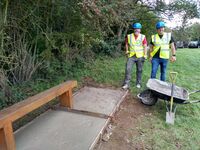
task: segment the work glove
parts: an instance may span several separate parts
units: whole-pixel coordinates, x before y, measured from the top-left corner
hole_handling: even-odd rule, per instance
[[[141,59],[144,63],[146,59],[145,58],[145,57],[142,57]]]
[[[126,58],[127,57],[129,56],[129,51],[125,51]]]
[[[149,62],[152,62],[152,56],[149,57]]]
[[[145,54],[142,58],[142,60],[144,63],[146,59],[147,61],[147,56]]]

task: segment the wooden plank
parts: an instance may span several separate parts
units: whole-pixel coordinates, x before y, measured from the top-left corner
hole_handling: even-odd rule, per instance
[[[1,111],[0,112],[0,128],[2,128],[7,120],[11,121],[12,122],[20,118],[30,112],[36,109],[52,100],[58,96],[62,95],[64,93],[69,90],[70,90],[76,86],[77,86],[77,81],[68,81],[66,82],[61,84],[45,91],[34,96],[30,97],[25,100],[7,108]]]
[[[0,149],[3,150],[15,150],[15,141],[13,133],[12,123],[11,122],[7,123],[4,127],[5,128],[0,129]]]
[[[108,118],[103,127],[97,136],[94,141],[90,146],[89,150],[93,150],[94,149],[96,144],[97,144],[100,139],[101,141],[101,138],[105,131],[107,127],[111,121],[114,117],[114,115],[118,110],[121,104],[125,99],[128,94],[129,91],[127,90],[124,95],[123,95],[118,103],[109,116],[112,116],[112,118],[110,117]]]
[[[59,97],[60,101],[60,105],[63,107],[73,108],[71,107],[73,107],[72,94],[72,90],[69,90],[67,91],[61,95]]]
[[[88,110],[83,110],[68,108],[60,106],[56,106],[51,109],[55,110],[59,110],[73,113],[85,115],[96,117],[102,118],[106,119],[111,118],[113,117],[102,113],[87,111]]]
[[[4,128],[1,128],[0,131],[0,150],[5,150],[6,149],[6,145],[5,138]]]

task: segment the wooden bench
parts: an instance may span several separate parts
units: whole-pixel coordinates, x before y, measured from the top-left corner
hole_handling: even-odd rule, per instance
[[[25,100],[15,104],[1,111],[0,112],[0,150],[15,150],[15,141],[14,137],[12,124],[13,122],[27,114],[43,105],[51,101],[57,97],[59,97],[61,107],[67,107],[71,108],[73,107],[72,94],[72,90],[76,85],[77,87],[77,82],[75,81],[68,81],[59,85],[40,93],[34,96],[30,97]]]

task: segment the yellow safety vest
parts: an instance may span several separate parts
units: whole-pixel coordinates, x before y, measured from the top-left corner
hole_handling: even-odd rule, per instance
[[[145,37],[145,35],[141,34],[138,35],[137,39],[135,39],[135,37],[133,33],[132,34],[128,34],[127,38],[128,37],[129,50],[128,48],[129,54],[128,58],[129,57],[133,57],[132,56],[136,55],[137,58],[143,57],[144,55],[144,48],[142,43]]]
[[[153,51],[149,54],[153,57],[156,54],[159,49],[160,49],[160,56],[159,56],[160,58],[169,59],[170,48],[170,44],[169,43],[171,39],[171,33],[164,33],[162,38],[160,38],[158,34],[152,35],[152,43],[154,44],[153,47]]]

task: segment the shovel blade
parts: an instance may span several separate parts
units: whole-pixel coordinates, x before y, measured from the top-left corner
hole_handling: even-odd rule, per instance
[[[166,112],[166,123],[171,124],[173,125],[174,123],[175,117],[175,113],[171,112]]]

